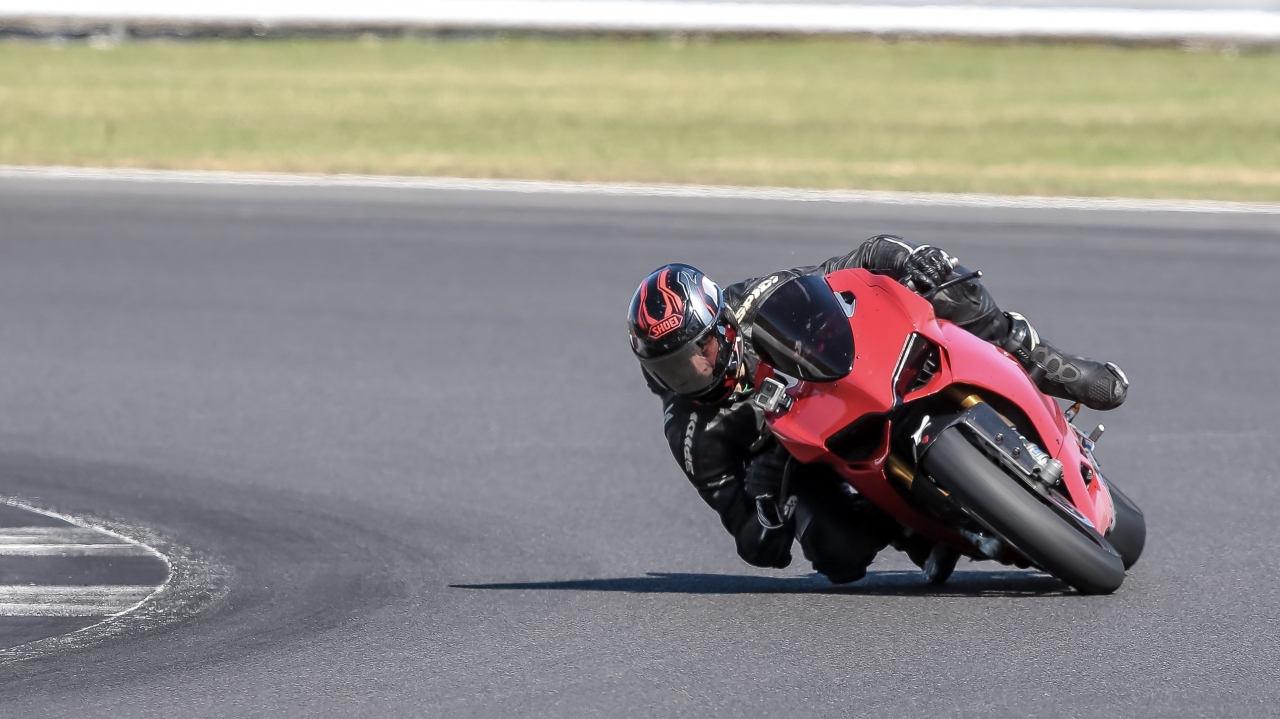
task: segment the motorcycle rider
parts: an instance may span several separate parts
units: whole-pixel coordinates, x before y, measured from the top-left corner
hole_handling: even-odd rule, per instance
[[[861,580],[874,557],[890,543],[907,553],[932,582],[946,581],[960,555],[954,548],[911,533],[860,495],[825,465],[798,465],[804,480],[793,482],[787,498],[778,497],[790,455],[768,432],[762,411],[751,401],[756,360],[747,340],[756,310],[779,285],[801,275],[824,275],[853,267],[890,277],[921,292],[937,287],[955,272],[969,272],[938,247],[912,244],[897,236],[881,235],[868,239],[854,251],[818,265],[781,271],[721,288],[697,269],[683,264],[664,265],[644,279],[631,301],[628,318],[631,346],[651,390],[663,400],[665,434],[674,457],[703,500],[718,513],[725,528],[735,537],[739,556],[753,566],[783,568],[790,564],[792,540],[799,539],[805,557],[835,584]],[[941,289],[931,300],[935,314],[1006,350],[1029,370],[1043,392],[1102,411],[1118,407],[1127,396],[1128,380],[1118,366],[1064,353],[1040,337],[1027,320],[1017,313],[1001,311],[985,288],[975,279]]]

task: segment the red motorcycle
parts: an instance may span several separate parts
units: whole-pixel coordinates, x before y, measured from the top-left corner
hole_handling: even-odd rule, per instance
[[[1034,377],[1011,355],[951,323],[936,318],[927,297],[948,286],[982,276],[977,272],[958,277],[922,296],[887,277],[852,268],[821,277],[798,277],[783,284],[764,301],[750,330],[750,343],[760,360],[754,401],[765,413],[769,428],[798,462],[829,464],[848,484],[911,531],[951,545],[964,555],[1025,567],[1034,565],[1086,594],[1115,592],[1144,547],[1146,530],[1142,511],[1101,474],[1092,450],[1104,427],[1085,435],[1071,423],[1080,405],[1065,410],[1037,389]],[[802,481],[803,475],[788,470],[783,484]]]

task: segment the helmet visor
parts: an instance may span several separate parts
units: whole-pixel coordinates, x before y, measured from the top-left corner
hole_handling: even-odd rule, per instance
[[[659,358],[640,360],[643,367],[661,383],[677,394],[688,397],[694,397],[708,390],[723,378],[725,365],[727,360],[726,340],[714,325],[704,336],[679,348],[674,352]]]

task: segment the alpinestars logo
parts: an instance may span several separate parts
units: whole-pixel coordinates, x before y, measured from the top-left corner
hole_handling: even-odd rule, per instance
[[[697,417],[696,413],[690,415],[683,443],[684,467],[687,474],[691,477],[694,475],[693,454],[693,436],[696,429]]]

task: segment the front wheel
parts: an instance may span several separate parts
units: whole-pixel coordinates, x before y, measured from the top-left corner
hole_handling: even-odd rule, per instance
[[[1108,594],[1119,588],[1125,577],[1125,566],[1120,556],[1070,523],[992,462],[954,428],[942,433],[931,446],[923,461],[925,470],[964,507],[981,522],[1041,568],[1085,594]]]

